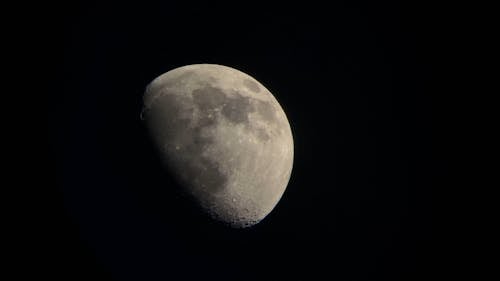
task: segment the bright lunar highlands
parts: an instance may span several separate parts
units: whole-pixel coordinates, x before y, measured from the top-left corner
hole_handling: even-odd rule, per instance
[[[211,64],[197,64],[176,68],[154,79],[147,87],[144,97],[142,116],[160,153],[168,168],[195,202],[213,218],[237,228],[250,226],[256,224],[269,214],[281,198],[289,181],[293,164],[293,139],[289,123],[283,110],[272,94],[261,84],[249,75],[229,67]]]

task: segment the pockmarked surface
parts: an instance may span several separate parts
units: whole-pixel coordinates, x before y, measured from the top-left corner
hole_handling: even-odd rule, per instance
[[[154,79],[148,86],[144,95],[144,103],[141,117],[145,122],[166,166],[177,178],[181,184],[199,206],[215,219],[236,227],[246,227],[256,224],[269,214],[281,198],[289,181],[293,164],[293,141],[291,129],[285,113],[276,99],[262,84],[247,74],[226,66],[210,64],[199,64],[180,67],[170,71]]]

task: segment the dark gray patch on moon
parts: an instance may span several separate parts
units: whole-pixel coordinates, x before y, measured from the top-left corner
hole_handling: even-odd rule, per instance
[[[222,89],[208,85],[204,87],[194,90],[192,93],[194,103],[199,110],[199,114],[197,124],[197,129],[205,128],[216,124],[218,116],[215,109],[221,109],[221,115],[226,119],[232,123],[237,124],[243,123],[249,132],[255,134],[257,138],[263,141],[270,141],[270,136],[266,130],[262,128],[257,128],[249,122],[249,113],[257,111],[263,120],[271,122],[275,121],[275,111],[270,102],[262,101],[243,96],[236,91],[229,95],[225,93]],[[244,80],[251,82],[255,83],[250,80]],[[194,135],[200,135],[198,133]]]
[[[258,84],[255,82],[249,79],[245,79],[243,82],[244,85],[250,90],[256,93],[260,92],[260,88]]]
[[[235,96],[227,99],[225,104],[221,112],[224,117],[231,122],[236,123],[249,123],[248,115],[252,110],[252,105],[249,98],[236,94]]]
[[[253,106],[248,97],[245,97],[236,92],[231,95],[226,94],[222,89],[210,86],[207,86],[202,88],[194,90],[192,93],[194,103],[199,110],[200,115],[198,123],[202,127],[209,126],[215,124],[216,110],[220,108],[221,115],[229,121],[233,123],[249,123],[248,114],[253,111]]]
[[[211,112],[216,108],[223,104],[226,97],[225,93],[221,89],[214,87],[210,86],[194,90],[192,94],[193,95],[193,99],[195,103],[201,111],[207,113]]]
[[[218,88],[209,86],[194,90],[192,94],[194,103],[199,110],[198,127],[205,127],[210,126],[215,124],[216,118],[216,109],[222,107],[223,104],[226,98],[226,96],[222,90]]]
[[[267,142],[270,138],[269,134],[267,133],[265,129],[261,128],[257,128],[255,129],[257,133],[256,134],[259,139],[265,142],[266,140]]]

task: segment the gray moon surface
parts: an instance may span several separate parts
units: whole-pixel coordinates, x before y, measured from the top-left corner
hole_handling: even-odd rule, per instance
[[[291,128],[285,113],[276,99],[263,85],[249,75],[230,67],[212,64],[195,64],[177,68],[167,72],[154,79],[147,87],[144,96],[141,116],[169,171],[176,176],[181,185],[200,207],[213,218],[236,228],[252,226],[266,217],[274,208],[284,193],[289,181],[293,166],[294,148]]]

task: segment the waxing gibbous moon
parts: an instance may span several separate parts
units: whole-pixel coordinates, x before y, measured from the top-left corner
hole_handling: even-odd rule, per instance
[[[252,226],[266,217],[274,208],[282,196],[290,179],[293,163],[293,141],[291,129],[285,113],[276,99],[263,85],[249,75],[230,67],[212,64],[196,64],[176,68],[161,75],[152,81],[146,88],[141,116],[168,169],[177,179],[184,189],[196,203],[214,219],[238,228]]]

